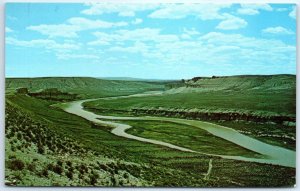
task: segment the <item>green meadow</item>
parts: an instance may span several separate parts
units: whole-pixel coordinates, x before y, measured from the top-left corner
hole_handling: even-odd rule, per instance
[[[204,130],[187,125],[158,121],[115,120],[115,122],[126,124],[133,126],[126,133],[144,138],[162,141],[193,150],[201,153],[184,152],[166,147],[117,136],[111,133],[112,127],[93,123],[52,105],[68,101],[54,99],[61,91],[78,95],[77,100],[92,98],[109,97],[137,94],[145,92],[162,91],[161,95],[90,101],[83,104],[86,110],[102,115],[119,116],[155,116],[205,121],[232,128],[243,134],[273,145],[295,150],[295,115],[296,101],[295,76],[285,75],[276,76],[242,76],[211,79],[211,78],[181,81],[139,81],[107,80],[91,78],[52,78],[6,79],[6,132],[5,177],[7,185],[26,186],[135,186],[151,186],[162,187],[177,186],[200,187],[289,187],[295,185],[295,168],[261,163],[227,159],[202,153],[260,158],[265,157],[224,139],[213,135]],[[47,97],[37,97],[18,92],[18,88],[26,88],[30,92],[39,92],[46,89],[55,88],[59,90]],[[210,160],[212,160],[212,172],[207,176]]]

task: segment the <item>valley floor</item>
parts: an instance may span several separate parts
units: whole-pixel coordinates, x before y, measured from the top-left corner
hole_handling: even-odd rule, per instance
[[[295,168],[226,159],[195,153],[183,152],[157,145],[150,144],[128,139],[111,134],[112,127],[91,123],[77,116],[66,113],[62,109],[53,107],[56,102],[38,99],[21,95],[7,95],[6,112],[6,177],[8,185],[39,186],[55,185],[60,186],[66,185],[77,186],[87,185],[94,186],[185,186],[212,187],[246,187],[293,186],[295,182]],[[159,136],[165,140],[171,139],[160,135],[169,128],[179,129],[173,124],[162,125],[157,123],[156,133],[151,132],[149,136]],[[181,140],[172,140],[180,144],[195,147],[194,143],[199,137],[191,136],[192,141],[186,138],[183,144]],[[233,146],[228,146],[233,154],[240,152],[248,153],[253,156],[253,153]],[[214,141],[207,139],[205,143],[211,144],[210,148],[214,148],[218,144],[223,145],[222,140]],[[138,128],[140,124],[134,124],[138,127],[130,130],[133,134],[141,130],[149,135],[149,130]],[[210,159],[213,167],[209,178],[205,179]],[[199,136],[206,137],[205,132],[198,131]],[[37,132],[42,128],[42,134]],[[197,149],[204,150],[204,146]]]

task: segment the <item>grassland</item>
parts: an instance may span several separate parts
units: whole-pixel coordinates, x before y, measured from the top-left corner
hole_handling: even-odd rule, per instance
[[[106,80],[94,78],[84,77],[47,77],[43,78],[6,78],[6,93],[13,92],[18,88],[28,88],[32,92],[39,91],[45,89],[56,88],[61,91],[70,93],[77,94],[79,98],[91,98],[113,96],[124,95],[128,95],[148,91],[163,90],[165,82],[149,82],[133,81],[111,80]]]
[[[209,121],[233,128],[243,133],[267,142],[295,150],[296,143],[295,139],[296,135],[295,123],[296,101],[295,76],[285,75],[280,75],[276,76],[267,76],[259,77],[255,76],[245,77],[233,77],[210,79],[203,79],[195,81],[187,81],[179,87],[168,90],[163,95],[155,96],[125,98],[113,100],[100,100],[84,103],[85,108],[104,115],[151,115],[176,117]]]
[[[31,82],[32,87],[28,86],[28,81],[11,82],[6,86],[9,90],[6,99],[6,179],[9,185],[54,185],[61,186],[65,185],[80,186],[84,185],[92,186],[182,186],[219,187],[260,187],[293,186],[295,182],[295,169],[273,165],[245,162],[225,159],[193,153],[181,152],[161,146],[145,143],[116,136],[110,133],[111,128],[91,123],[77,116],[69,114],[58,108],[52,107],[57,101],[39,99],[25,95],[17,95],[11,92],[17,87],[27,87],[33,91],[56,86],[61,90],[79,94],[83,98],[96,97],[99,92],[99,97],[123,95],[145,91],[164,89],[164,84],[158,83],[132,82],[132,89],[126,90],[126,85],[121,82],[114,82],[105,81],[107,86],[84,84],[76,84],[68,86],[59,79],[54,85],[49,82],[38,85],[44,81]],[[255,154],[221,139],[212,136],[202,130],[168,123],[130,122],[134,126],[129,133],[144,137],[149,137],[198,150],[215,152],[223,146],[222,152],[234,155],[242,154],[251,156]],[[133,98],[86,103],[86,107],[97,112],[127,115],[145,115],[131,112],[131,108],[151,107],[164,107],[165,101],[171,106],[181,109],[189,106],[203,108],[201,100],[202,92],[189,92],[172,93],[161,96],[153,96],[148,99],[142,98]],[[253,132],[258,131],[249,121],[249,126],[244,126],[239,122],[228,122],[228,125],[240,130]],[[208,180],[203,179],[208,169],[208,163],[211,158],[213,162],[212,174]],[[266,111],[284,113],[294,115],[291,109],[280,110],[269,109]],[[273,128],[272,132],[276,130],[273,125],[258,124],[266,133],[268,128]],[[258,106],[253,107],[250,103],[248,108],[242,105],[236,106],[232,109],[240,107],[249,110],[256,110]],[[285,91],[278,90],[278,98],[268,98],[274,101],[278,101]],[[206,95],[207,99],[215,94],[222,98],[217,91]],[[226,93],[223,102],[233,102]],[[195,93],[195,97],[191,97],[183,102],[184,96],[188,96]],[[285,99],[294,107],[289,99],[294,99],[291,92],[291,97]],[[227,110],[231,104],[226,103],[228,107],[222,107]],[[226,123],[219,120],[215,123]],[[237,96],[240,91],[234,91]],[[120,83],[114,87],[113,83]],[[83,89],[76,89],[77,85]],[[265,99],[267,103],[272,101]],[[205,106],[213,105],[215,104],[211,103]],[[275,108],[275,104],[269,108]],[[291,130],[291,135],[295,132]]]
[[[51,102],[25,96],[12,96],[7,98],[10,102],[17,103],[18,108],[30,113],[32,121],[38,121],[53,131],[56,135],[73,140],[81,144],[81,148],[92,151],[94,154],[85,156],[87,157],[82,161],[90,161],[89,163],[81,162],[89,169],[93,167],[94,161],[94,157],[100,159],[95,161],[101,162],[103,157],[108,157],[112,162],[116,173],[120,171],[124,170],[138,179],[138,183],[128,185],[140,185],[144,182],[145,185],[162,186],[243,186],[266,186],[270,185],[275,186],[288,186],[294,184],[294,169],[283,167],[230,160],[190,153],[180,152],[170,149],[154,145],[139,142],[112,135],[107,127],[96,127],[88,122],[78,117],[66,113],[60,110],[50,107]],[[27,181],[23,180],[23,178],[34,180],[34,175],[28,172],[25,168],[19,169],[12,169],[6,168],[12,172],[7,173],[7,178],[12,177],[12,180],[17,180],[17,185],[28,185]],[[213,172],[209,180],[202,180],[208,168],[208,160],[213,158]],[[57,177],[55,185],[69,185],[72,181],[68,179],[63,179],[66,181],[60,182],[57,179],[64,175],[55,173],[50,178]],[[116,162],[120,160],[138,164],[142,167],[133,168]],[[99,182],[94,185],[110,185],[115,186],[126,185],[126,179],[123,183],[116,184]],[[78,182],[73,183],[72,185],[92,185],[87,180],[82,179]],[[57,164],[57,155],[53,155],[49,163]],[[17,157],[19,160],[29,158],[27,154]],[[8,156],[6,163],[9,164],[13,158]],[[19,179],[15,179],[15,174],[20,174]],[[44,185],[45,182],[38,182],[34,185],[40,184]],[[89,175],[91,171],[87,170],[85,176]],[[116,177],[112,174],[107,174],[108,177]],[[48,166],[48,162],[45,162],[43,166]],[[31,162],[25,161],[25,166]],[[283,173],[287,175],[283,179],[282,175]],[[74,161],[81,159],[78,156]],[[63,160],[63,165],[68,161]],[[43,156],[48,156],[44,154],[40,154]],[[17,123],[22,124],[19,120]],[[52,170],[48,171],[52,174]],[[29,153],[30,157],[33,154]],[[76,153],[81,152],[77,150]]]
[[[133,127],[127,131],[130,134],[136,135],[141,137],[164,141],[170,143],[197,151],[211,154],[228,155],[233,155],[251,157],[260,157],[259,155],[251,151],[247,150],[232,143],[212,135],[204,130],[187,125],[183,125],[175,124],[167,122],[147,121],[142,122],[138,121],[122,121],[121,123],[129,124]]]
[[[295,91],[285,91],[273,92],[271,91],[263,92],[256,90],[250,91],[235,91],[225,92],[221,91],[207,92],[193,92],[170,94],[166,94],[159,96],[155,96],[132,98],[125,98],[116,100],[104,101],[97,101],[85,103],[85,106],[97,107],[106,109],[127,110],[137,108],[156,108],[175,109],[179,108],[183,110],[195,109],[204,109],[214,111],[231,111],[251,111],[249,112],[261,111],[279,114],[290,115],[295,115],[296,108],[295,107]]]
[[[52,129],[52,125],[47,123],[40,123],[42,120],[34,120],[30,113],[25,112],[19,107],[9,102],[6,103],[6,134],[5,177],[6,185],[29,186],[75,186],[79,185],[86,186],[142,186],[151,185],[151,183],[133,175],[129,171],[136,173],[147,166],[134,163],[129,163],[123,160],[113,159],[99,155],[76,141],[61,135],[56,134]]]

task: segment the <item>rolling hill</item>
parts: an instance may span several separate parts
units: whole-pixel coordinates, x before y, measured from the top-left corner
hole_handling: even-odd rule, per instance
[[[14,91],[15,89],[23,87],[28,89],[33,92],[40,91],[44,89],[55,88],[61,91],[78,94],[82,97],[96,97],[107,96],[124,95],[143,92],[147,91],[160,90],[164,89],[164,84],[161,82],[149,82],[133,81],[111,80],[106,80],[94,78],[86,77],[44,77],[40,78],[6,78],[6,91],[9,92]]]
[[[196,92],[219,91],[243,91],[250,90],[271,91],[275,91],[286,90],[295,91],[296,87],[296,75],[242,75],[240,76],[227,76],[217,77],[215,76],[211,78],[205,77],[196,77],[177,84],[177,87],[171,89],[168,93],[181,93]]]

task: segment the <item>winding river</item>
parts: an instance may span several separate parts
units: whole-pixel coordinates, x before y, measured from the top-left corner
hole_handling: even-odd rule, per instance
[[[92,122],[113,127],[111,133],[115,135],[135,140],[163,146],[185,152],[189,152],[222,157],[222,158],[254,162],[271,164],[296,168],[296,153],[297,152],[280,147],[268,144],[242,134],[235,130],[230,128],[202,121],[182,119],[177,118],[155,117],[145,116],[147,117],[126,117],[108,116],[98,115],[92,112],[84,110],[82,103],[95,100],[109,100],[122,98],[158,95],[162,93],[156,92],[158,93],[152,93],[136,94],[127,96],[109,97],[105,98],[89,99],[70,102],[56,105],[69,113],[74,114]],[[162,121],[188,125],[205,130],[211,134],[236,144],[242,147],[263,155],[263,158],[251,158],[240,156],[218,155],[200,152],[161,141],[150,139],[140,137],[126,133],[127,128],[128,129],[132,127],[129,125],[106,120],[145,120]]]

